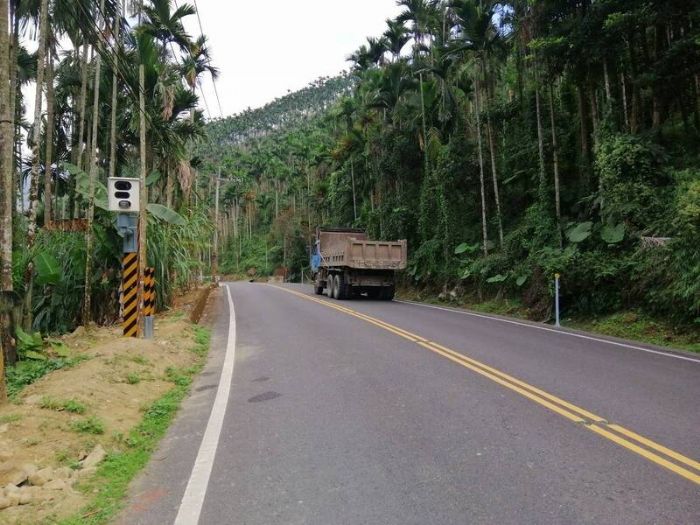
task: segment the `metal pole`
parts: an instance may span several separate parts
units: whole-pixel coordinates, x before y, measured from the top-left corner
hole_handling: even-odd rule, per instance
[[[560,328],[560,275],[558,272],[555,276],[555,326]]]
[[[120,213],[117,217],[117,225],[119,234],[123,237],[123,254],[121,295],[120,299],[123,323],[123,335],[127,337],[138,337],[139,333],[138,319],[139,315],[138,293],[139,289],[138,277],[139,273],[139,255],[137,238],[138,222],[138,217],[132,214]]]
[[[155,268],[146,268],[145,276],[144,311],[144,330],[143,334],[145,339],[152,339],[154,335],[154,323],[155,301]]]
[[[145,111],[146,113],[145,90],[145,71],[143,63],[139,64],[139,110],[140,114],[139,137],[140,168],[139,177],[140,209],[138,219],[138,316],[139,327],[143,329],[144,273],[147,265],[147,244],[146,240],[147,232],[147,212],[146,208],[148,201],[148,193],[146,183],[147,167],[146,143],[147,139]]]

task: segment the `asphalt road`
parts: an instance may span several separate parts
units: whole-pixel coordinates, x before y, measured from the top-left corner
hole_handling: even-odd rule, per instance
[[[190,523],[212,524],[397,524],[700,524],[700,357],[667,354],[652,347],[553,330],[537,325],[412,304],[363,300],[335,301],[313,295],[310,287],[237,283],[229,285],[236,321],[230,322],[228,296],[222,296],[209,364],[146,472],[132,486],[129,505],[119,521],[132,524]]]

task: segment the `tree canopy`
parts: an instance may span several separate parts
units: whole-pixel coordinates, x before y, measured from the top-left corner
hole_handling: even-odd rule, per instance
[[[553,273],[563,274],[564,302],[569,312],[602,313],[623,308],[643,308],[687,325],[699,322],[700,312],[697,193],[700,182],[700,9],[696,2],[564,1],[401,0],[402,12],[385,30],[348,55],[351,73],[282,98],[271,105],[207,125],[207,167],[221,169],[228,244],[224,255],[230,271],[271,270],[276,265],[287,266],[298,276],[306,262],[305,250],[317,224],[364,227],[376,238],[407,238],[411,264],[404,278],[409,286],[458,289],[482,298],[505,295],[518,298],[540,319],[549,315]],[[327,98],[328,84],[347,82]]]

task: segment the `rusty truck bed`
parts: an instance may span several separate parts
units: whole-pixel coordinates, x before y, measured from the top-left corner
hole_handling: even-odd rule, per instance
[[[352,237],[345,237],[341,243],[339,238],[326,250],[322,250],[322,266],[331,267],[345,267],[355,269],[380,270],[402,270],[406,268],[407,260],[407,240],[391,241],[374,241]]]

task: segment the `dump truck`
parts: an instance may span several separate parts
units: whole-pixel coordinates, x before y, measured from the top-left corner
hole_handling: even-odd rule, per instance
[[[389,241],[370,241],[365,231],[360,229],[323,227],[317,229],[314,244],[311,250],[311,269],[314,280],[314,292],[320,296],[326,290],[329,297],[336,299],[349,299],[365,293],[371,298],[386,300],[393,300],[395,291],[395,271],[405,269],[407,262],[407,240]]]

